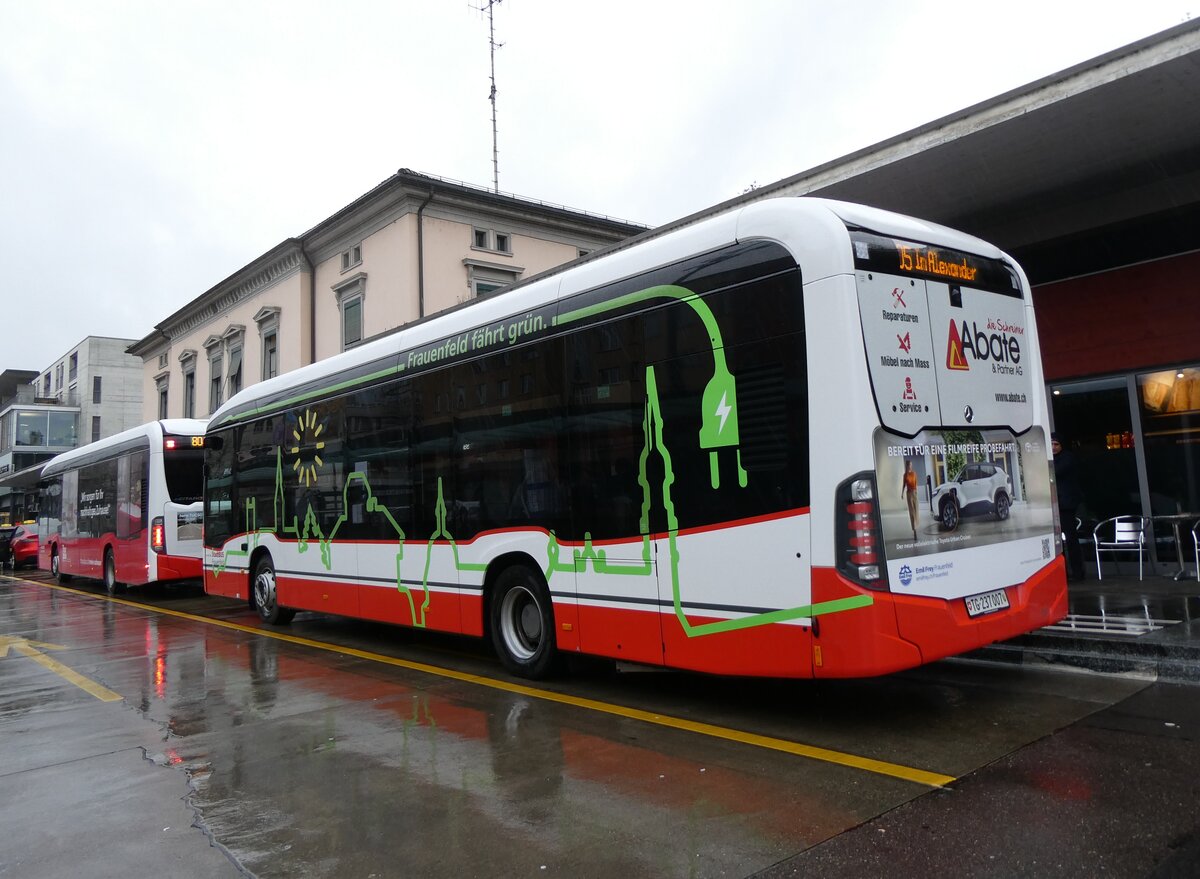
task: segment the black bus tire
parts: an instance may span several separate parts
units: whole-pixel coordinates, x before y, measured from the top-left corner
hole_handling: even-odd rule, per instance
[[[548,588],[541,574],[524,565],[515,565],[504,570],[495,582],[491,599],[490,626],[493,644],[502,663],[512,674],[531,679],[541,679],[550,675],[556,667],[558,656],[555,640],[555,628],[552,602]]]
[[[108,595],[115,595],[119,593],[121,589],[121,584],[116,581],[115,559],[113,551],[111,547],[105,549],[103,563],[103,581],[105,589]]]
[[[71,575],[66,574],[61,571],[61,562],[57,545],[51,551],[51,573],[58,583],[65,583],[72,579]]]
[[[271,625],[287,625],[294,617],[295,613],[293,609],[281,607],[278,601],[275,570],[270,555],[263,555],[255,565],[251,583],[251,592],[255,608],[261,620]]]

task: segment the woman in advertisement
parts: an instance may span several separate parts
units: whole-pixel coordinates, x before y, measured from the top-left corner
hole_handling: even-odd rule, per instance
[[[917,492],[918,484],[917,475],[913,469],[911,460],[906,458],[904,472],[902,478],[902,498],[906,500],[911,528],[914,540],[917,536],[917,527],[919,519],[919,508]]]

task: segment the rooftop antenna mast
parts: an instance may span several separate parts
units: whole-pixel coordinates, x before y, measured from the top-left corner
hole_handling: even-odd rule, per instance
[[[493,137],[493,187],[495,192],[499,193],[498,176],[498,140],[497,129],[496,96],[497,92],[495,80],[495,53],[498,48],[502,48],[503,43],[497,43],[495,39],[494,24],[494,7],[503,0],[486,0],[486,2],[480,9],[487,12],[489,21],[490,73],[490,88],[489,99],[491,104]]]

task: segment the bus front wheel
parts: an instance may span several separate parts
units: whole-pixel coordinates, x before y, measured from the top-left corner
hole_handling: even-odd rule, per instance
[[[557,655],[553,609],[548,587],[540,574],[523,565],[516,565],[504,570],[496,580],[491,603],[491,631],[493,643],[503,665],[513,674],[532,679],[540,679],[550,675],[556,664]]]
[[[107,548],[104,553],[103,568],[103,581],[107,594],[114,595],[120,591],[120,585],[116,580],[115,560],[113,552],[111,548]]]
[[[264,555],[255,566],[252,587],[253,602],[261,620],[272,625],[287,625],[294,617],[295,611],[289,608],[281,607],[278,602],[276,576],[270,557]]]

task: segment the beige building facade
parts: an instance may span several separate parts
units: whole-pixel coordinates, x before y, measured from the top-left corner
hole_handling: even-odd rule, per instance
[[[370,338],[502,288],[644,231],[646,227],[482,189],[432,176],[403,170],[299,237],[287,239],[156,325],[154,331],[128,348],[143,360],[142,420],[170,417],[205,417],[243,387],[344,351]]]

